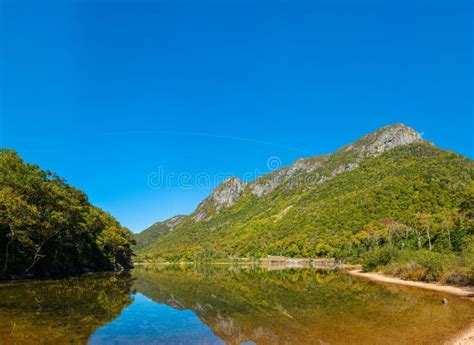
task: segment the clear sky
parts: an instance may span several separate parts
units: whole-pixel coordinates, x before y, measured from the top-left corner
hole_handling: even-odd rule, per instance
[[[128,1],[56,0],[51,2],[0,0],[0,146],[16,149],[25,160],[57,173],[88,194],[92,202],[108,211],[136,233],[154,222],[179,213],[190,213],[211,189],[210,183],[196,182],[197,177],[230,174],[242,177],[268,171],[267,160],[276,156],[285,166],[299,157],[331,152],[367,133],[387,124],[402,122],[413,127],[439,146],[474,158],[473,127],[473,7],[471,1],[287,1]],[[168,176],[168,184],[157,181],[160,174]],[[190,181],[178,181],[173,173]]]

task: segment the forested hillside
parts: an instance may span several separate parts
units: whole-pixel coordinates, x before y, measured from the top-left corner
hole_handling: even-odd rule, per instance
[[[131,262],[133,235],[109,214],[92,205],[84,193],[70,186],[61,178],[50,172],[41,170],[38,166],[26,163],[12,150],[0,149],[0,278],[7,278],[11,276],[43,276],[75,274],[90,271],[112,270],[121,266],[129,266]]]
[[[180,222],[186,217],[182,215],[178,215],[162,222],[157,222],[152,225],[148,228],[138,234],[135,235],[136,246],[134,247],[137,249],[144,247],[152,243],[160,237],[169,232],[173,230],[176,226],[180,224]]]
[[[297,257],[331,256],[353,262],[364,260],[368,268],[389,265],[393,258],[405,263],[417,255],[418,261],[426,264],[463,267],[463,280],[472,279],[473,265],[473,161],[458,154],[440,149],[423,140],[411,129],[402,125],[393,125],[373,133],[331,155],[321,156],[297,161],[293,165],[274,172],[251,183],[230,179],[216,189],[197,209],[174,229],[138,251],[140,259],[187,260],[201,260],[211,257],[260,257],[270,255]],[[222,195],[233,196],[223,199]]]

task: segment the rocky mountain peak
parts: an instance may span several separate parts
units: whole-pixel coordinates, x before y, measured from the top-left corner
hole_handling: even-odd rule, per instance
[[[399,123],[384,127],[376,131],[366,135],[357,141],[342,148],[340,151],[345,152],[352,151],[352,155],[346,158],[347,161],[336,167],[329,173],[325,175],[319,176],[318,184],[323,183],[333,178],[343,172],[353,170],[358,167],[360,161],[366,158],[379,155],[385,151],[398,146],[410,144],[422,140],[421,136],[413,129],[403,124]],[[270,193],[283,183],[289,180],[296,174],[307,174],[317,170],[333,157],[338,156],[333,154],[320,156],[304,159],[299,159],[289,166],[280,169],[265,177],[258,179],[251,184],[251,193],[259,197]]]
[[[379,152],[401,145],[405,145],[422,140],[421,135],[411,128],[403,124],[397,124],[385,127],[376,132],[376,140],[372,143],[371,148]]]
[[[353,150],[363,152],[368,156],[373,156],[378,155],[389,149],[402,145],[406,145],[423,140],[420,134],[413,129],[401,123],[398,123],[384,127],[370,134],[366,135],[356,142],[343,148],[342,151],[349,151]]]

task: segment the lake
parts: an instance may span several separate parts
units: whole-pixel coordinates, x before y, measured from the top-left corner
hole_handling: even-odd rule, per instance
[[[371,282],[335,271],[311,268],[303,269],[272,269],[259,267],[224,265],[172,266],[155,265],[138,267],[122,274],[106,273],[59,280],[2,282],[0,286],[0,344],[259,344],[442,344],[470,325],[474,316],[474,303],[458,297],[430,291]],[[445,296],[448,300],[447,305],[441,302]]]

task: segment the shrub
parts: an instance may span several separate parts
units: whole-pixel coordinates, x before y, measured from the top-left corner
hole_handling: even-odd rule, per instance
[[[414,263],[416,267],[423,270],[424,274],[420,280],[426,281],[428,282],[439,281],[446,270],[448,266],[452,266],[452,258],[447,254],[443,254],[430,251],[426,250],[420,250],[415,252],[402,252],[407,258],[402,258],[404,262]]]
[[[385,266],[398,256],[399,252],[395,247],[386,246],[369,252],[365,254],[363,258],[363,262],[362,266],[364,271],[372,271],[379,267]]]
[[[471,272],[467,271],[456,271],[454,272],[449,272],[445,273],[442,279],[445,283],[452,285],[465,286],[472,284],[474,284],[474,275],[472,271]]]
[[[405,279],[410,280],[432,282],[439,282],[454,285],[469,285],[474,283],[474,271],[472,267],[472,263],[469,259],[450,253],[439,253],[426,250],[413,251],[409,250],[402,250],[396,259],[383,267],[382,270],[387,273]]]

